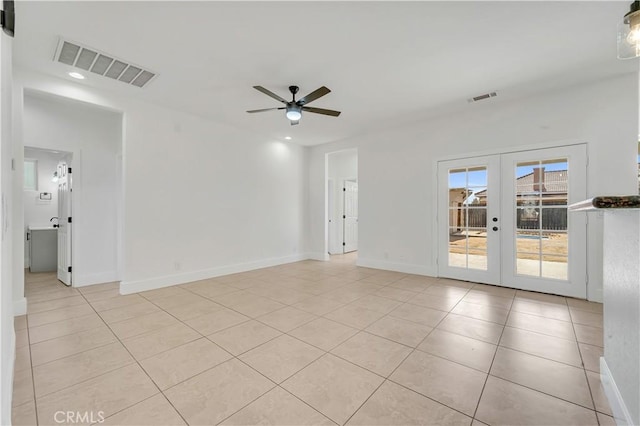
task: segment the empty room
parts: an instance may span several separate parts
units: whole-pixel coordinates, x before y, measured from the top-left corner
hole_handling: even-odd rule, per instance
[[[640,1],[9,1],[2,1],[0,45],[0,225],[0,425],[640,425],[640,125],[639,114]]]

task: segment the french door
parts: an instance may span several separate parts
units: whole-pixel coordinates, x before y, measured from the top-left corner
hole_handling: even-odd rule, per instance
[[[522,289],[582,298],[586,298],[586,215],[582,213],[568,214],[568,205],[586,198],[586,145],[575,145],[564,147],[534,150],[438,162],[438,268],[440,276]]]

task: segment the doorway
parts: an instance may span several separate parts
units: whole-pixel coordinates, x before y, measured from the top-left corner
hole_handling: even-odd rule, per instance
[[[351,253],[357,252],[358,246],[358,165],[357,150],[353,149],[327,154],[327,216],[328,224],[327,241],[328,253],[331,255]]]
[[[59,281],[68,286],[72,286],[72,223],[71,204],[73,167],[73,156],[70,152],[28,147],[24,147],[24,194],[23,198],[25,247],[25,268],[31,280],[46,276]]]
[[[586,298],[586,219],[584,214],[568,214],[568,205],[586,198],[586,145],[575,145],[565,147],[542,149],[438,162],[438,270],[440,276],[528,290],[582,298]]]

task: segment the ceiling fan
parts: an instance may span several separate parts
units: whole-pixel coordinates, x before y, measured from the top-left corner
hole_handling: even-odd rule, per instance
[[[289,86],[289,90],[293,96],[292,101],[287,101],[278,95],[268,90],[261,86],[252,86],[257,90],[285,104],[283,107],[260,109],[246,111],[249,113],[254,113],[275,110],[286,110],[286,117],[291,121],[291,125],[298,125],[303,111],[337,117],[342,113],[338,111],[320,108],[308,107],[305,105],[331,92],[327,87],[323,86],[303,97],[298,100],[295,97],[299,90],[299,86]]]

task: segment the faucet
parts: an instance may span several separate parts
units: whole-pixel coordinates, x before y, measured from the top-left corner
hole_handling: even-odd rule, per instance
[[[57,217],[52,217],[51,219],[50,217],[50,222],[53,222],[54,218],[57,221],[59,221],[59,218]],[[55,224],[53,224],[54,229],[55,228],[59,228],[59,224],[57,223]]]

